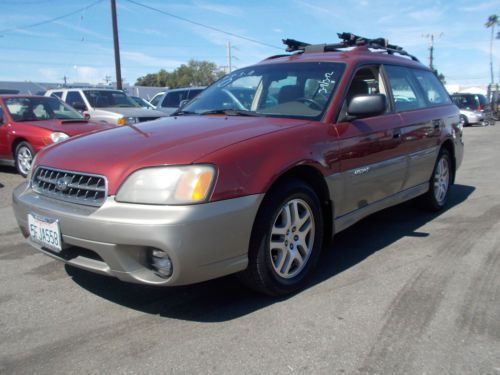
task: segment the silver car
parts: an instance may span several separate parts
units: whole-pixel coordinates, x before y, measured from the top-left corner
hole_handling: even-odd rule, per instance
[[[47,96],[56,96],[84,114],[91,120],[120,125],[129,125],[141,122],[154,120],[167,115],[163,112],[151,109],[146,109],[141,107],[122,91],[118,90],[95,88],[66,88],[49,90],[44,94]]]
[[[483,123],[485,119],[485,111],[488,105],[487,100],[485,96],[480,94],[462,93],[454,93],[451,97],[455,105],[459,108],[460,112],[460,119],[463,125],[466,126],[476,124]]]

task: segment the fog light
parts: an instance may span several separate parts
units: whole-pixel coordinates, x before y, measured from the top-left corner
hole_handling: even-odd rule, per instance
[[[152,249],[150,254],[151,262],[151,266],[157,275],[163,278],[168,278],[172,275],[173,271],[172,263],[168,255],[165,251],[157,249]]]

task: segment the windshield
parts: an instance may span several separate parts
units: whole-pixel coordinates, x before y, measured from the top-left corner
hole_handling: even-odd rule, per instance
[[[255,66],[238,70],[224,77],[205,90],[182,109],[178,114],[203,114],[224,113],[228,115],[254,115],[297,118],[319,119],[325,109],[340,78],[344,68],[344,64],[324,62],[305,62],[303,63],[286,63]]]
[[[154,107],[148,102],[144,99],[139,97],[131,96],[130,98],[136,103],[140,106],[144,108],[149,108],[153,109]]]
[[[83,90],[84,93],[91,106],[95,108],[118,107],[141,107],[124,93],[120,91],[110,90]]]
[[[28,97],[21,97],[19,98],[10,98],[4,99],[4,102],[10,115],[14,121],[18,122],[27,121],[34,121],[56,119],[71,119],[84,120],[84,117],[78,112],[58,99],[53,97],[36,97],[32,98]]]

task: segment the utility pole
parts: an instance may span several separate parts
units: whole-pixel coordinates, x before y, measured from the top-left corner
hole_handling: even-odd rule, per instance
[[[64,76],[63,79],[64,83],[64,86],[62,87],[66,87],[67,85],[67,81],[68,77]]]
[[[431,34],[422,35],[423,37],[428,39],[429,41],[429,65],[430,69],[434,71],[435,69],[433,63],[434,40],[436,36],[436,38],[440,38],[443,34],[444,33],[441,33],[435,36],[435,35],[431,33]]]
[[[232,69],[232,65],[231,48],[231,43],[229,40],[227,43],[227,60],[228,74],[231,73]]]
[[[113,29],[114,50],[115,60],[116,80],[117,90],[121,90],[122,88],[121,67],[120,62],[119,41],[118,34],[117,18],[116,11],[116,0],[110,0],[111,2],[112,23]]]

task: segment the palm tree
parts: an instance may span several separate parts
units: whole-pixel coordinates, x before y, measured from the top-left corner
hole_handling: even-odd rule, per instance
[[[486,28],[491,28],[490,50],[490,63],[491,85],[495,84],[494,83],[493,66],[493,46],[494,34],[494,30],[496,26],[500,25],[499,19],[498,15],[490,15],[488,18],[487,22],[485,24]]]

